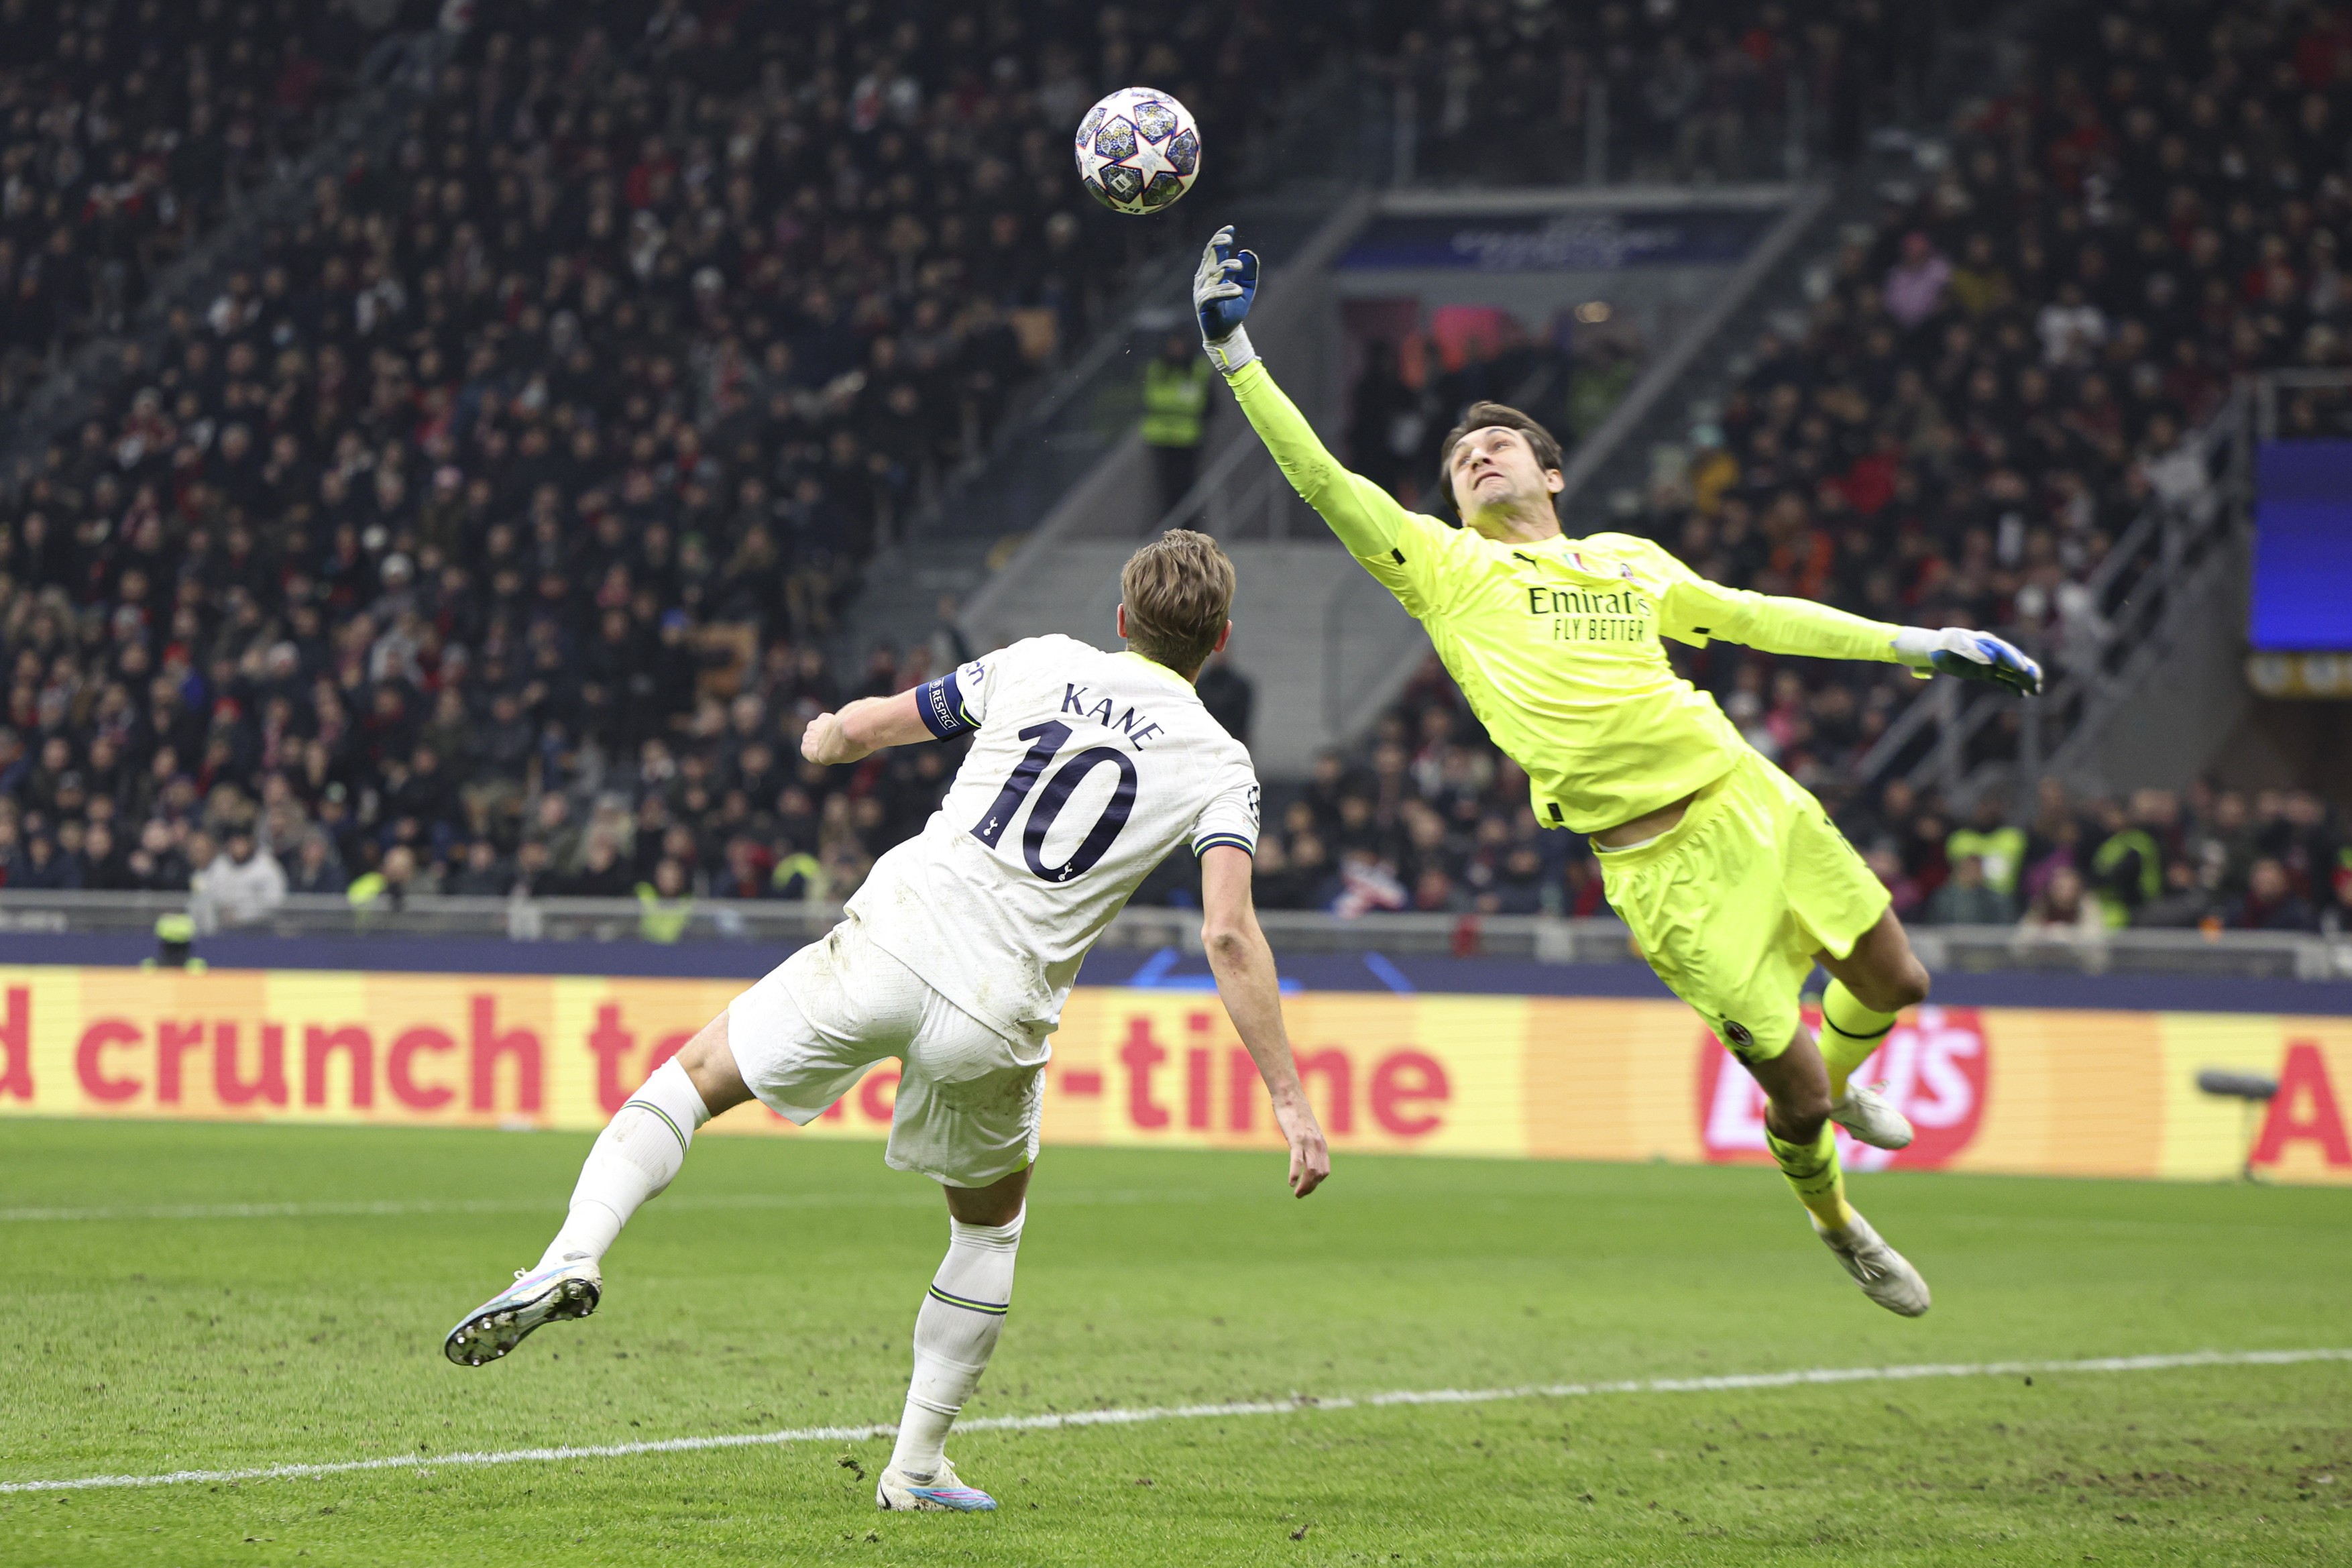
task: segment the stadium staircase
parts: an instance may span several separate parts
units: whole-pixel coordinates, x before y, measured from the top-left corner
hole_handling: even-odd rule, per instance
[[[1016,547],[1003,551],[995,569],[964,604],[960,624],[975,646],[1051,629],[1098,639],[1111,620],[1118,565],[1140,540],[1166,527],[1194,526],[1214,534],[1235,558],[1240,577],[1233,658],[1257,687],[1253,750],[1267,776],[1301,777],[1323,748],[1354,741],[1414,675],[1428,649],[1425,635],[1383,590],[1352,563],[1292,489],[1228,401],[1221,399],[1193,489],[1163,510],[1147,450],[1129,426]],[[1571,482],[1585,493],[1628,446],[1668,420],[1664,411],[1722,362],[1721,345],[1748,326],[1754,309],[1777,282],[1794,290],[1793,258],[1811,253],[1835,209],[1832,187],[1819,184],[1790,190],[1785,214],[1720,291],[1636,381],[1618,412],[1572,458]],[[1334,446],[1345,414],[1344,347],[1330,268],[1378,205],[1369,189],[1331,208],[1313,230],[1286,244],[1279,226],[1244,230],[1270,256],[1267,288],[1251,323],[1253,338],[1295,402]],[[1124,358],[1120,373],[1130,384],[1139,376],[1139,362]],[[1541,390],[1532,384],[1513,395],[1525,402]]]
[[[1134,430],[1142,363],[1171,326],[1189,332],[1187,289],[1194,254],[1182,247],[1140,285],[1053,385],[1007,424],[989,459],[875,561],[847,625],[851,653],[877,642],[910,643],[938,628],[940,595],[958,599],[957,626],[975,647],[1053,629],[1099,640],[1111,621],[1117,566],[1140,540],[1167,526],[1200,526],[1224,542],[1241,567],[1234,661],[1257,686],[1254,750],[1269,777],[1302,776],[1323,747],[1348,744],[1370,727],[1418,670],[1428,645],[1419,627],[1338,548],[1223,400],[1211,426],[1197,485],[1171,507],[1159,507],[1150,458]],[[1746,371],[1744,357],[1768,325],[1797,337],[1846,232],[1872,218],[1889,181],[1917,177],[1938,147],[1901,128],[1885,128],[1854,166],[1789,188],[1789,210],[1725,288],[1644,370],[1616,410],[1571,456],[1563,516],[1574,532],[1637,525],[1652,474],[1679,466],[1693,431],[1717,417],[1722,388]],[[1252,337],[1318,431],[1334,439],[1345,414],[1335,291],[1317,282],[1375,205],[1377,185],[1395,176],[1378,153],[1383,138],[1368,133],[1353,195],[1321,186],[1201,215],[1200,231],[1231,219],[1271,258],[1265,301],[1252,317]],[[1945,32],[1910,123],[1943,126],[1961,100],[2004,71],[2021,6],[1971,32]],[[1914,769],[1968,753],[1944,744],[1937,712],[1916,708],[1905,717],[1903,743],[1872,763]],[[1547,390],[1533,381],[1513,395],[1527,405]],[[1987,724],[1972,709],[1951,716],[1954,724]],[[2103,704],[2118,699],[2112,680],[2098,688]]]
[[[1129,417],[1127,426],[965,605],[961,625],[977,646],[1052,630],[1099,641],[1110,635],[1119,565],[1142,539],[1167,526],[1198,526],[1216,535],[1236,559],[1240,585],[1235,608],[1235,660],[1259,685],[1254,742],[1262,769],[1277,775],[1306,772],[1324,730],[1308,684],[1303,692],[1292,673],[1319,668],[1318,629],[1297,606],[1323,601],[1354,568],[1313,515],[1295,500],[1229,401],[1222,394],[1202,452],[1202,475],[1191,495],[1163,513],[1150,458]],[[1270,363],[1285,365],[1286,388],[1328,434],[1339,410],[1337,307],[1320,281],[1369,211],[1369,197],[1359,194],[1337,205],[1305,236],[1273,224],[1244,232],[1276,258],[1268,263],[1264,302],[1252,315],[1252,337]],[[1235,476],[1261,468],[1280,486],[1278,493],[1262,485],[1248,497],[1249,516],[1235,513]],[[1128,358],[1120,372],[1129,383],[1140,378],[1140,359]]]
[[[2255,456],[2278,435],[2281,397],[2308,392],[2340,398],[2352,387],[2352,372],[2334,368],[2273,371],[2242,377],[2219,412],[2183,449],[2199,479],[2148,504],[2085,582],[2084,609],[2045,655],[2050,689],[2036,704],[1999,701],[1938,681],[1893,724],[1856,770],[1870,783],[1900,776],[1965,811],[1988,791],[2006,796],[2021,812],[2045,776],[2088,795],[2112,794],[2125,784],[2179,789],[2211,773],[2234,780],[2310,771],[2294,754],[2328,739],[2326,704],[2264,705],[2246,635],[2252,555]]]
[[[2121,780],[2178,789],[2206,770],[2246,718],[2254,702],[2243,670],[2245,593],[2250,559],[2252,454],[2273,376],[2246,377],[2188,447],[2205,480],[2184,497],[2153,499],[2084,582],[2083,602],[2053,645],[2042,649],[2048,686],[2040,701],[2021,704],[1969,683],[1938,680],[1925,689],[1855,765],[1861,782],[1873,784],[1898,776],[1964,810],[1989,790],[2022,804],[2045,775],[2097,795]]]
[[[1374,86],[1337,64],[1288,100],[1280,124],[1241,154],[1242,167],[1214,212],[1194,205],[1150,221],[1178,239],[1129,283],[1089,337],[1066,348],[1052,374],[1015,391],[985,452],[956,472],[889,537],[880,540],[842,617],[834,649],[852,668],[873,646],[919,643],[939,627],[942,595],[965,607],[1091,475],[1141,445],[1137,437],[1143,367],[1171,330],[1191,331],[1189,289],[1200,244],[1220,224],[1232,223],[1273,252],[1294,251],[1307,241],[1387,158],[1383,122],[1372,105]],[[1328,127],[1353,120],[1360,126],[1358,141],[1335,157]]]
[[[1065,369],[1020,394],[982,458],[948,480],[940,495],[915,512],[898,537],[882,541],[866,566],[859,593],[845,611],[839,652],[856,659],[871,646],[918,641],[938,625],[940,596],[968,602],[1104,464],[1141,445],[1134,431],[1139,418],[1142,368],[1170,330],[1190,331],[1189,288],[1198,252],[1188,243],[1152,265],[1106,313],[1106,324],[1070,353]],[[1322,184],[1227,203],[1217,218],[1291,245],[1310,235],[1348,198],[1346,187]]]

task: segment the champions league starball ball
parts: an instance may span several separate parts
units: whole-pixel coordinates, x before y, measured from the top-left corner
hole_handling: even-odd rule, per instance
[[[1153,214],[1173,204],[1192,186],[1200,167],[1200,136],[1192,113],[1171,95],[1146,88],[1127,88],[1106,96],[1085,115],[1076,134],[1076,159],[1083,184],[1097,200],[1115,212],[1134,216]]]

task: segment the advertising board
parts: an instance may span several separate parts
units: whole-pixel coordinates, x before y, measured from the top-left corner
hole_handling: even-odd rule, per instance
[[[290,971],[154,971],[0,966],[0,1114],[592,1130],[740,988],[738,981]],[[2277,1180],[2352,1182],[2344,1106],[2352,1090],[2352,1017],[1939,1006],[1907,1014],[1861,1077],[1884,1083],[1920,1133],[1900,1154],[1847,1145],[1851,1166],[2194,1179],[2231,1176],[2247,1160]],[[1636,1161],[1763,1161],[1761,1096],[1684,1006],[1648,999],[1322,992],[1288,997],[1285,1009],[1305,1080],[1337,1152]],[[1251,1061],[1213,993],[1082,986],[1070,999],[1045,1080],[1045,1144],[1189,1148],[1275,1147],[1278,1141]],[[875,1139],[887,1127],[898,1071],[887,1061],[804,1131],[754,1104],[717,1120],[715,1132]],[[2210,1067],[2259,1071],[2280,1080],[2278,1098],[2255,1110],[2199,1094],[2194,1075]]]

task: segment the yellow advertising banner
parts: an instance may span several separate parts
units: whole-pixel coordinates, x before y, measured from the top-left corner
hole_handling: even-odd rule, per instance
[[[173,971],[0,966],[0,1113],[592,1130],[740,988],[738,982],[294,971]],[[2229,1176],[2247,1163],[2281,1180],[2352,1183],[2344,1102],[2352,1090],[2352,1017],[1931,1007],[1906,1016],[1862,1076],[1883,1081],[1919,1133],[1899,1154],[1846,1145],[1852,1166],[2198,1179]],[[1684,1006],[1661,1000],[1329,993],[1288,997],[1285,1007],[1303,1074],[1336,1150],[1593,1160],[1763,1161],[1762,1098]],[[1083,987],[1070,998],[1045,1083],[1047,1143],[1205,1148],[1270,1146],[1278,1142],[1250,1059],[1213,993]],[[875,1139],[888,1126],[898,1071],[887,1062],[805,1130],[752,1105],[719,1119],[713,1131]],[[2280,1083],[2267,1107],[2207,1098],[2193,1080],[2209,1067],[2259,1072]]]

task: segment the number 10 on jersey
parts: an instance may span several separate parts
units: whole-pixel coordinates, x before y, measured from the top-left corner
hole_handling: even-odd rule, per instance
[[[1069,882],[1095,866],[1108,850],[1129,817],[1138,790],[1138,773],[1133,759],[1117,747],[1097,746],[1071,756],[1038,791],[1038,782],[1073,733],[1068,725],[1049,721],[1018,731],[1018,739],[1033,742],[971,832],[984,845],[996,849],[1006,828],[1033,792],[1038,794],[1022,837],[1024,858],[1032,874],[1050,882]],[[1107,763],[1118,768],[1120,777],[1109,803],[1065,864],[1050,867],[1044,858],[1045,841],[1070,796],[1096,767]]]

